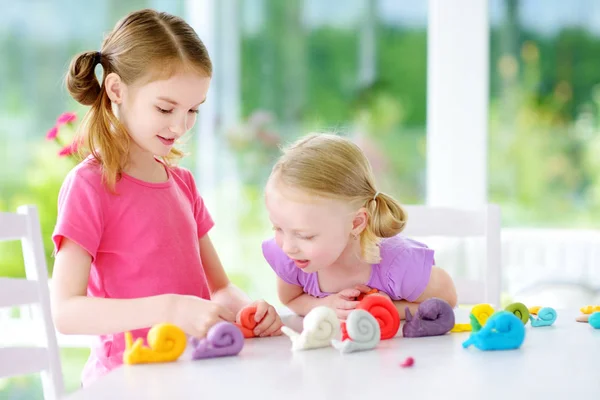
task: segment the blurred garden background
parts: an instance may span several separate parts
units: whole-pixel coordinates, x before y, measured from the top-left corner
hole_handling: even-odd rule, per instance
[[[215,56],[215,89],[220,95],[200,113],[201,122],[187,137],[186,149],[190,154],[182,164],[193,171],[216,223],[211,235],[233,281],[255,297],[263,297],[277,305],[274,276],[262,257],[260,243],[271,236],[271,228],[263,206],[262,189],[279,146],[309,131],[332,131],[352,137],[363,147],[374,165],[381,191],[395,195],[402,203],[425,203],[426,155],[428,6],[426,1],[390,0],[230,0],[214,3],[212,27]],[[600,2],[589,0],[489,0],[490,46],[488,186],[489,201],[501,204],[506,229],[592,230],[600,227],[600,64]],[[73,133],[73,126],[61,125],[57,141],[45,138],[63,112],[76,113],[75,126],[87,111],[70,99],[62,81],[71,57],[79,51],[98,50],[104,33],[129,11],[149,7],[170,12],[198,22],[195,0],[89,0],[31,0],[19,2],[0,0],[0,211],[15,211],[20,204],[34,204],[39,208],[49,268],[53,267],[51,235],[56,218],[57,194],[64,176],[74,164],[73,158],[58,155]],[[32,399],[41,397],[39,377],[0,379],[0,399]],[[88,350],[65,346],[62,357],[68,390],[79,387],[79,375]],[[24,277],[19,243],[1,243],[0,248],[0,276]]]

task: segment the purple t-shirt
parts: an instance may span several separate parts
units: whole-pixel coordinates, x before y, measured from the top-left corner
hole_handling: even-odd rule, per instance
[[[383,239],[380,243],[380,252],[381,260],[379,264],[373,264],[370,278],[366,285],[384,292],[389,295],[392,300],[405,300],[413,302],[423,293],[429,281],[432,267],[434,263],[434,251],[423,244],[411,239],[398,235],[393,237]],[[263,242],[262,248],[264,257],[275,272],[284,281],[293,285],[301,286],[306,293],[316,297],[324,297],[333,293],[322,292],[319,285],[317,272],[307,273],[298,268],[292,260],[282,251],[273,238]]]

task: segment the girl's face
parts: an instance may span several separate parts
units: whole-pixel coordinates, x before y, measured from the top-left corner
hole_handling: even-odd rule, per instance
[[[135,145],[134,151],[145,153],[151,156],[166,156],[179,138],[192,128],[196,121],[199,106],[205,101],[211,78],[190,72],[188,73],[178,73],[167,79],[154,81],[140,85],[125,85],[121,82],[120,100],[117,104],[117,115],[128,131]]]
[[[277,244],[295,263],[297,267],[308,273],[315,272],[333,265],[345,254],[349,252],[356,252],[353,235],[361,231],[362,214],[357,217],[357,213],[346,203],[338,200],[308,196],[306,193],[287,187],[271,178],[266,188],[266,207],[275,232],[275,239]]]

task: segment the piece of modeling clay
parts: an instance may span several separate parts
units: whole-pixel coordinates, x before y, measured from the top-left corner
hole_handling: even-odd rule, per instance
[[[303,331],[299,333],[286,326],[281,327],[282,332],[289,337],[292,342],[292,351],[321,348],[331,346],[331,340],[336,339],[340,333],[340,325],[335,311],[325,306],[320,306],[313,309],[304,317],[303,324]]]
[[[589,317],[588,321],[591,326],[595,329],[600,329],[600,312],[593,312]]]
[[[372,314],[367,311],[360,309],[354,309],[349,315],[346,321],[346,326],[348,335],[348,339],[341,341],[333,340],[332,345],[342,353],[348,353],[374,349],[380,341],[381,337],[380,324]]]
[[[244,346],[244,337],[240,329],[234,324],[227,322],[220,322],[211,327],[206,337],[202,339],[192,338],[191,343],[194,348],[192,355],[193,360],[202,359],[238,355]]]
[[[254,333],[254,329],[258,324],[255,320],[256,306],[247,306],[241,310],[238,320],[236,324],[243,334],[244,338],[252,338],[257,336]]]
[[[463,343],[463,347],[466,348],[472,345],[481,350],[507,350],[519,348],[523,343],[525,336],[525,327],[521,320],[513,314],[507,311],[499,311],[491,316],[479,332],[472,333],[469,338]]]
[[[357,306],[356,309],[364,310],[373,315],[380,324],[381,340],[391,339],[397,334],[400,327],[400,316],[395,306],[391,300],[382,296],[373,295],[365,297]],[[346,323],[342,323],[341,327],[342,331],[342,340],[346,339],[348,336],[346,329]]]
[[[525,326],[529,321],[529,310],[523,303],[517,302],[510,304],[504,310],[513,313],[516,317],[520,319]]]
[[[453,310],[449,303],[441,299],[435,298],[430,298],[419,305],[413,318],[408,307],[405,310],[405,315],[406,321],[402,329],[404,337],[420,337],[444,335],[454,327],[455,321],[455,315]]]
[[[130,365],[134,364],[157,363],[176,361],[184,351],[187,345],[187,337],[183,330],[173,324],[164,323],[156,325],[150,329],[147,335],[147,340],[149,347],[145,346],[142,338],[138,338],[133,342],[131,332],[125,332],[125,341],[126,347],[123,356],[123,362]]]
[[[534,318],[532,314],[529,316],[531,323],[533,327],[538,327],[549,326],[553,325],[557,318],[557,314],[556,310],[550,307],[544,307],[539,309],[537,314],[537,318]]]

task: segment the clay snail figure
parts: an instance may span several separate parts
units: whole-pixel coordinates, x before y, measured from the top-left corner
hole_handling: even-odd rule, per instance
[[[342,353],[348,353],[374,349],[381,340],[381,333],[380,324],[374,316],[365,310],[359,309],[354,309],[348,316],[346,323],[348,338],[341,341],[333,340],[332,345]]]
[[[431,298],[420,304],[414,316],[412,316],[407,306],[405,311],[406,321],[402,328],[404,337],[419,337],[443,335],[450,331],[455,326],[455,316],[454,311],[449,303],[441,299],[435,298]]]
[[[209,329],[206,338],[201,339],[193,338],[190,343],[194,348],[192,355],[192,359],[196,360],[201,359],[229,356],[233,356],[239,354],[244,345],[244,337],[240,329],[234,324],[222,321],[216,324]]]
[[[484,326],[488,319],[495,312],[493,308],[490,304],[484,304],[479,304],[473,307],[469,316],[471,324],[472,331],[477,332]]]
[[[135,364],[156,363],[176,361],[184,351],[187,345],[187,337],[183,330],[172,324],[164,323],[153,326],[149,331],[147,335],[147,339],[149,347],[144,346],[143,339],[138,337],[134,343],[131,332],[125,332],[125,340],[126,348],[123,354],[123,362],[130,365]]]
[[[516,317],[520,319],[525,326],[529,321],[529,314],[530,316],[529,309],[524,304],[519,302],[515,302],[515,303],[510,304],[504,309],[507,311],[513,313]]]
[[[513,314],[507,311],[499,311],[490,317],[480,331],[471,334],[469,338],[463,343],[463,347],[466,348],[472,345],[481,350],[507,350],[519,348],[523,343],[525,336],[525,327],[521,320]]]
[[[284,334],[289,337],[292,342],[292,350],[294,351],[321,348],[330,346],[332,340],[338,337],[340,333],[340,323],[334,310],[324,306],[314,307],[304,318],[303,323],[303,331],[299,333],[284,325],[281,329]]]
[[[555,309],[550,307],[541,307],[537,312],[537,318],[535,318],[531,315],[528,316],[531,322],[532,327],[538,327],[549,326],[553,325],[557,318],[557,313]]]

